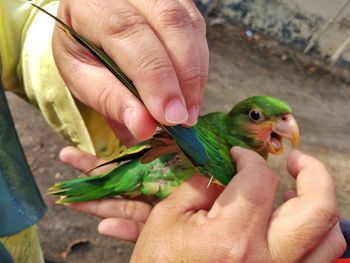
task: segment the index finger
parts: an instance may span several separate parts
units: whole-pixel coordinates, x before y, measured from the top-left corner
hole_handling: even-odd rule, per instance
[[[95,1],[93,8],[82,1],[70,1],[72,22],[77,31],[99,46],[116,62],[129,78],[133,81],[139,92],[147,108],[155,119],[159,122],[168,125],[173,125],[187,122],[188,114],[186,107],[186,103],[181,91],[178,79],[172,62],[163,44],[142,13],[127,0],[111,1],[104,0],[102,1]],[[181,42],[178,49],[180,50],[184,46]],[[168,7],[173,9],[178,7]],[[183,41],[187,43],[188,39]]]
[[[149,0],[129,0],[145,17],[157,34],[158,37],[164,46],[173,64],[181,89],[183,95],[186,101],[187,109],[189,113],[189,118],[186,124],[193,125],[196,123],[198,115],[201,96],[201,85],[205,85],[205,77],[208,73],[208,66],[209,52],[205,49],[206,43],[206,27],[204,19],[194,4],[193,0],[182,0],[178,1],[170,0],[157,1]]]
[[[147,204],[147,203],[135,200],[131,200],[120,198],[112,198],[108,199],[98,200],[93,201],[76,203],[70,203],[65,205],[96,217],[103,218],[121,218],[133,221],[140,222],[145,222],[149,215],[152,209],[151,205]]]

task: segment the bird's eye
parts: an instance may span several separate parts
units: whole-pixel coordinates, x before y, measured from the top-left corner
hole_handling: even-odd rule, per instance
[[[251,110],[249,113],[249,117],[253,122],[257,122],[263,120],[263,115],[260,111],[256,110]]]

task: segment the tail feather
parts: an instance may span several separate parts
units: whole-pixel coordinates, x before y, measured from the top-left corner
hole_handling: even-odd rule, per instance
[[[142,182],[143,176],[147,170],[147,165],[140,164],[140,158],[134,160],[124,164],[105,174],[78,178],[58,183],[51,187],[47,194],[63,196],[57,203],[62,203],[81,202],[94,200],[138,191]]]
[[[96,189],[93,191],[87,192],[86,194],[76,195],[69,195],[65,196],[56,202],[59,204],[66,203],[84,202],[101,199],[110,197],[114,195],[116,195],[119,193],[113,193],[113,195],[111,195],[111,192],[104,189]]]

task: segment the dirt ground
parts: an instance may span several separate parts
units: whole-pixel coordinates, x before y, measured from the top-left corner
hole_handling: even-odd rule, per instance
[[[266,48],[266,42],[262,39],[248,40],[239,28],[217,25],[210,28],[208,34],[211,55],[210,78],[202,109],[203,113],[220,110],[229,110],[235,102],[252,95],[273,95],[286,101],[293,107],[301,132],[300,148],[322,160],[330,170],[336,184],[342,217],[350,219],[350,161],[350,86],[327,73],[322,72],[295,59],[293,52],[270,45]],[[70,262],[99,262],[103,263],[114,262],[127,262],[133,247],[130,243],[119,241],[99,235],[96,229],[98,220],[53,203],[52,199],[44,197],[50,210],[40,224],[40,236],[45,257],[47,263]],[[58,151],[67,144],[50,130],[37,110],[12,95],[8,95],[9,101],[27,157],[42,193],[57,181],[77,176],[77,172],[62,165],[57,159]],[[285,167],[286,156],[272,157],[269,161],[279,175],[281,192],[294,183],[287,174]],[[87,239],[89,243],[72,250],[67,259],[62,258],[62,253],[71,242],[80,239]]]

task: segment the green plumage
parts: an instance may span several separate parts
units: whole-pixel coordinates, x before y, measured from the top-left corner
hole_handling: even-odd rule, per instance
[[[265,122],[291,112],[288,105],[277,99],[265,96],[255,96],[247,99],[240,103],[229,113],[216,112],[200,117],[198,123],[194,128],[197,136],[204,146],[209,161],[203,166],[194,166],[176,146],[171,137],[162,131],[152,139],[131,148],[112,161],[120,164],[116,168],[106,174],[75,179],[56,184],[50,190],[50,194],[59,195],[63,197],[59,202],[78,202],[99,199],[119,195],[136,196],[142,194],[156,196],[162,199],[166,197],[176,189],[183,181],[188,179],[198,171],[209,178],[213,176],[216,181],[226,185],[235,173],[235,165],[230,156],[230,147],[239,146],[255,150],[266,158],[267,152],[259,150],[264,142],[254,139],[254,135],[248,127],[255,122],[249,118],[250,111],[258,108],[264,116]]]
[[[150,140],[128,149],[115,159],[107,163],[115,162],[119,165],[108,173],[96,176],[85,177],[56,184],[50,189],[49,194],[58,195],[64,197],[58,202],[78,202],[110,197],[117,195],[126,195],[133,196],[141,194],[153,195],[163,199],[176,189],[182,182],[198,172],[222,184],[227,184],[235,173],[235,166],[230,156],[230,147],[239,146],[254,150],[266,158],[268,153],[265,147],[267,142],[263,137],[269,137],[268,131],[264,125],[286,114],[291,113],[290,107],[285,103],[275,98],[264,96],[255,96],[238,103],[229,113],[212,113],[199,118],[198,124],[192,128],[185,128],[181,126],[168,126],[160,125],[163,131]],[[136,88],[122,71],[104,51],[82,36],[63,22],[36,5],[32,5],[54,18],[65,32],[86,48],[104,65],[138,98],[142,100]],[[252,111],[258,111],[263,119],[256,121],[250,115]],[[278,145],[277,139],[273,142]]]
[[[56,184],[51,190],[51,194],[66,196],[59,202],[78,202],[99,199],[119,195],[123,195],[136,196],[140,194],[153,195],[162,199],[169,195],[175,189],[180,185],[182,181],[188,179],[196,171],[190,162],[180,162],[174,166],[173,164],[178,158],[178,154],[167,154],[144,165],[141,161],[141,156],[129,162],[123,164],[112,170],[106,174],[96,176],[84,177]]]

